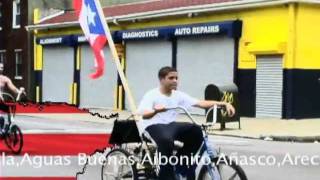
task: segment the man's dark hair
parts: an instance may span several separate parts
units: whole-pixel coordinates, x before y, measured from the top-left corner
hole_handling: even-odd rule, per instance
[[[164,78],[171,72],[176,72],[178,71],[174,68],[172,67],[167,66],[163,67],[159,70],[158,75],[159,80],[160,80]]]

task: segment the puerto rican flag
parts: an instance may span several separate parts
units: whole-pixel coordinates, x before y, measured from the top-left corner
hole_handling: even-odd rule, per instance
[[[15,122],[22,129],[23,135],[23,147],[20,154],[13,154],[5,144],[3,138],[0,143],[0,180],[92,180],[101,179],[101,174],[100,170],[102,166],[103,162],[97,159],[103,160],[106,153],[102,153],[106,147],[110,146],[108,143],[111,131],[111,127],[101,124],[100,126],[90,125],[92,123],[85,123],[86,119],[93,118],[88,111],[79,109],[73,106],[58,104],[38,104],[28,103],[26,106],[17,104],[16,111]],[[87,158],[91,159],[89,164],[87,164]],[[32,116],[26,115],[32,112]],[[38,107],[42,106],[41,111]]]
[[[97,5],[95,1],[95,0],[73,0],[75,11],[78,17],[79,22],[82,29],[93,50],[93,51],[95,58],[95,64],[96,72],[90,74],[91,79],[95,79],[103,75],[104,71],[105,64],[104,59],[103,48],[107,40],[104,29],[102,23],[104,19],[104,17],[100,17],[98,12]]]

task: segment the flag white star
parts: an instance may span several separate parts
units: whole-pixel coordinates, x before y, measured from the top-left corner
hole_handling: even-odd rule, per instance
[[[88,3],[87,10],[87,16],[89,24],[93,24],[93,26],[95,26],[95,22],[94,19],[96,15],[96,13],[91,10],[93,9],[91,9],[89,4]]]

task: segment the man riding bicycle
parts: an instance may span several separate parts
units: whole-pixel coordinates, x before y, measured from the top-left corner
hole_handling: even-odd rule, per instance
[[[229,116],[233,116],[235,113],[234,107],[230,104],[225,102],[202,100],[196,99],[181,91],[177,91],[178,79],[178,74],[175,68],[169,67],[163,67],[158,71],[158,76],[160,83],[160,87],[148,91],[144,96],[138,108],[138,113],[143,116],[143,121],[139,122],[140,129],[145,130],[150,135],[152,139],[157,145],[157,150],[161,155],[169,158],[172,154],[174,147],[174,140],[178,140],[184,143],[183,148],[178,151],[178,156],[185,155],[189,157],[196,153],[203,141],[202,128],[194,124],[181,122],[175,122],[178,113],[174,110],[167,110],[167,108],[181,106],[187,109],[193,106],[201,108],[209,108],[215,105],[221,106],[225,106]],[[165,165],[160,165],[159,180],[174,180],[175,178],[174,167],[168,163]]]
[[[4,66],[3,63],[0,63],[0,103],[3,103],[5,101],[3,95],[5,88],[8,88],[14,95],[18,95],[19,93],[24,92],[24,88],[22,88],[18,89],[7,76],[3,75]],[[3,121],[5,121],[2,115],[0,113],[0,133],[4,133],[1,131],[4,131],[3,127],[5,122]],[[6,106],[3,104],[0,106]]]

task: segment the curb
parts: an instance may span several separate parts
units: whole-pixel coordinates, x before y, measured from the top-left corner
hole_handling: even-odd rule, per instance
[[[292,142],[309,143],[316,143],[320,142],[320,136],[308,136],[304,137],[294,136],[278,136],[270,135],[268,136],[260,136],[260,139],[265,140],[277,141],[286,142]]]
[[[258,137],[246,136],[238,135],[224,134],[209,133],[207,134],[209,135],[218,136],[231,137],[240,138],[251,139],[256,140],[260,140],[260,138]]]
[[[257,140],[271,141],[286,142],[290,142],[307,143],[319,143],[320,141],[320,136],[308,136],[304,137],[294,136],[284,136],[266,135],[260,135],[260,137],[256,137],[241,135],[222,134],[210,133],[208,133],[209,135],[218,136],[230,137],[241,138]]]

